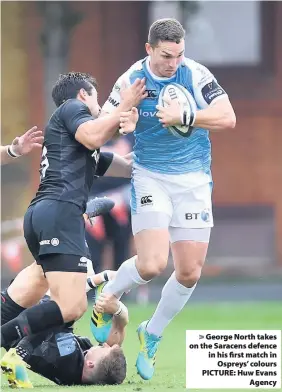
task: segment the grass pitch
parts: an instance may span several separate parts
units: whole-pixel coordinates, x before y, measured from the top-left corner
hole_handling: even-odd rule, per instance
[[[149,305],[144,307],[136,305],[129,305],[130,323],[127,330],[127,334],[124,344],[124,348],[127,359],[128,367],[127,379],[121,386],[88,386],[60,387],[30,371],[30,378],[34,385],[35,391],[50,392],[67,390],[69,392],[92,390],[106,392],[136,391],[143,392],[171,391],[176,392],[185,390],[185,329],[199,330],[224,329],[237,330],[254,330],[281,329],[282,323],[282,304],[278,302],[262,302],[260,303],[216,303],[207,305],[201,304],[187,306],[173,321],[166,330],[157,354],[155,375],[151,381],[143,381],[136,373],[135,362],[139,347],[136,332],[137,327],[140,322],[149,318],[155,309],[155,305]],[[91,333],[89,328],[90,311],[77,323],[76,330],[79,334],[91,337]],[[6,391],[10,390],[3,377],[1,382],[2,390]],[[220,389],[221,392],[232,391]]]

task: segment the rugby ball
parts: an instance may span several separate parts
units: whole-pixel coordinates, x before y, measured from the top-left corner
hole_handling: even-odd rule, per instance
[[[169,99],[172,100],[177,99],[179,103],[183,105],[187,113],[188,118],[192,112],[196,113],[197,106],[193,97],[189,91],[184,87],[176,83],[170,83],[164,87],[161,91],[159,96],[159,100],[158,104],[163,107],[169,106],[165,100]],[[189,127],[180,125],[173,126],[169,126],[168,129],[170,133],[177,137],[189,137],[193,131],[193,127]]]

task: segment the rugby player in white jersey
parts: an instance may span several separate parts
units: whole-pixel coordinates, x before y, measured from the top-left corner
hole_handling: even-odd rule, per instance
[[[151,379],[154,371],[155,354],[165,328],[182,309],[190,298],[200,277],[207,253],[211,230],[213,226],[212,205],[211,147],[208,133],[235,128],[236,118],[227,94],[219,84],[213,74],[204,66],[184,56],[185,32],[181,24],[175,19],[162,19],[154,22],[149,31],[148,41],[145,46],[148,56],[134,64],[119,78],[102,110],[108,113],[112,112],[120,103],[120,91],[122,84],[132,84],[136,78],[146,78],[147,97],[138,105],[139,117],[135,132],[134,160],[132,178],[132,227],[138,255],[123,263],[117,273],[116,278],[104,286],[102,291],[120,298],[123,293],[139,285],[145,284],[158,275],[166,268],[170,243],[175,270],[163,288],[161,298],[156,310],[151,319],[140,324],[138,334],[141,345],[136,364],[138,372],[143,379]],[[169,132],[167,126],[184,124],[180,105],[174,101],[165,108],[158,106],[158,97],[162,88],[171,82],[181,84],[193,95],[198,110],[189,117],[186,122],[194,128],[189,138],[177,138]],[[101,321],[95,334],[100,340],[105,341],[110,322],[109,317],[99,313]],[[121,129],[127,120],[125,116],[121,122]]]

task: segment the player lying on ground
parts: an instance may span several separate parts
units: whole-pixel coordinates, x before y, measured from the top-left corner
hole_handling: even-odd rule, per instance
[[[126,306],[116,299],[115,301],[107,301],[108,307],[104,302],[107,297],[103,294],[96,302],[97,307],[103,306],[109,314],[113,315],[113,321],[107,342],[103,345],[93,346],[88,338],[76,335],[73,331],[72,322],[34,335],[27,336],[14,342],[11,349],[6,353],[1,362],[2,371],[7,377],[10,386],[18,388],[32,388],[26,369],[26,365],[34,372],[60,385],[107,384],[119,384],[123,382],[126,376],[126,360],[121,345],[125,336],[125,328],[128,323],[128,312]],[[2,310],[6,319],[18,314],[19,308],[4,291],[1,296],[6,300],[2,304]],[[105,271],[90,277],[92,285],[98,285],[105,280],[114,276],[114,271]],[[43,302],[51,300],[45,296]]]
[[[11,145],[1,146],[0,145],[1,165],[13,162],[17,158],[24,155],[30,153],[33,149],[42,147],[43,139],[42,131],[38,130],[36,126],[34,126],[26,132],[21,136],[14,139]]]
[[[44,275],[42,268],[35,263],[21,271],[6,290],[1,293],[2,310],[1,315],[1,325],[2,325],[12,320],[20,314],[27,308],[36,304],[39,300],[46,292],[48,288],[47,280]],[[17,368],[17,374],[21,378],[16,378],[10,373],[10,380],[14,385],[22,387],[25,386],[30,386],[25,368],[21,366],[22,362],[16,359],[16,355],[13,351],[11,355],[5,356],[4,363],[5,367],[10,368],[15,366],[15,361],[18,363]],[[96,198],[87,203],[87,207],[84,219],[89,219],[107,212],[114,206],[114,202],[107,198]],[[106,271],[102,273],[88,277],[86,291],[114,277],[115,271]],[[123,339],[124,333],[121,327],[122,319],[121,323],[117,321],[109,336],[108,345],[120,344]],[[116,373],[116,368],[114,365],[112,376],[107,378],[106,383],[112,383],[111,379]],[[36,286],[38,294],[34,295],[34,290],[29,289]],[[93,382],[105,382],[101,378],[97,381],[97,376]],[[118,371],[116,382],[119,382],[118,374],[123,374]],[[117,304],[108,308],[114,310]],[[122,158],[119,156],[118,162],[122,163]],[[40,343],[40,337],[34,341]],[[119,169],[125,169],[121,165]],[[63,380],[63,376],[57,380]],[[115,171],[112,166],[112,173]],[[9,349],[10,345],[4,348]],[[106,364],[110,363],[107,359]],[[62,372],[59,368],[58,373]],[[120,310],[124,309],[123,305]],[[90,322],[92,327],[93,321]],[[40,374],[44,375],[43,373],[39,371]],[[91,262],[91,270],[93,270]],[[126,162],[126,167],[129,165]],[[120,369],[120,364],[117,368]],[[123,366],[121,361],[121,367]]]

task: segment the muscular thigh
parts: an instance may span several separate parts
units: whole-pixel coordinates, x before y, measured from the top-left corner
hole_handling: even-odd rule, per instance
[[[185,240],[181,241],[177,241],[171,244],[171,248],[176,275],[184,275],[189,274],[196,270],[200,271],[203,266],[206,258],[209,242],[201,242]]]
[[[77,314],[82,315],[86,309],[87,305],[87,300],[85,288],[87,275],[86,273],[73,272],[53,271],[47,271],[46,274],[46,278],[48,282],[50,290],[50,294],[51,300],[53,300],[58,304],[60,308],[65,321],[70,321],[77,318],[76,316]]]
[[[44,296],[48,289],[48,283],[44,275],[42,268],[34,262],[29,266],[22,270],[16,277],[7,290],[10,297],[19,305],[25,308],[32,306],[38,303],[40,299]]]
[[[165,268],[167,264],[169,249],[169,234],[167,229],[147,229],[139,232],[135,235],[135,243],[138,257],[136,262],[136,266],[138,270],[141,277],[146,280],[149,280],[158,275],[162,273]]]

